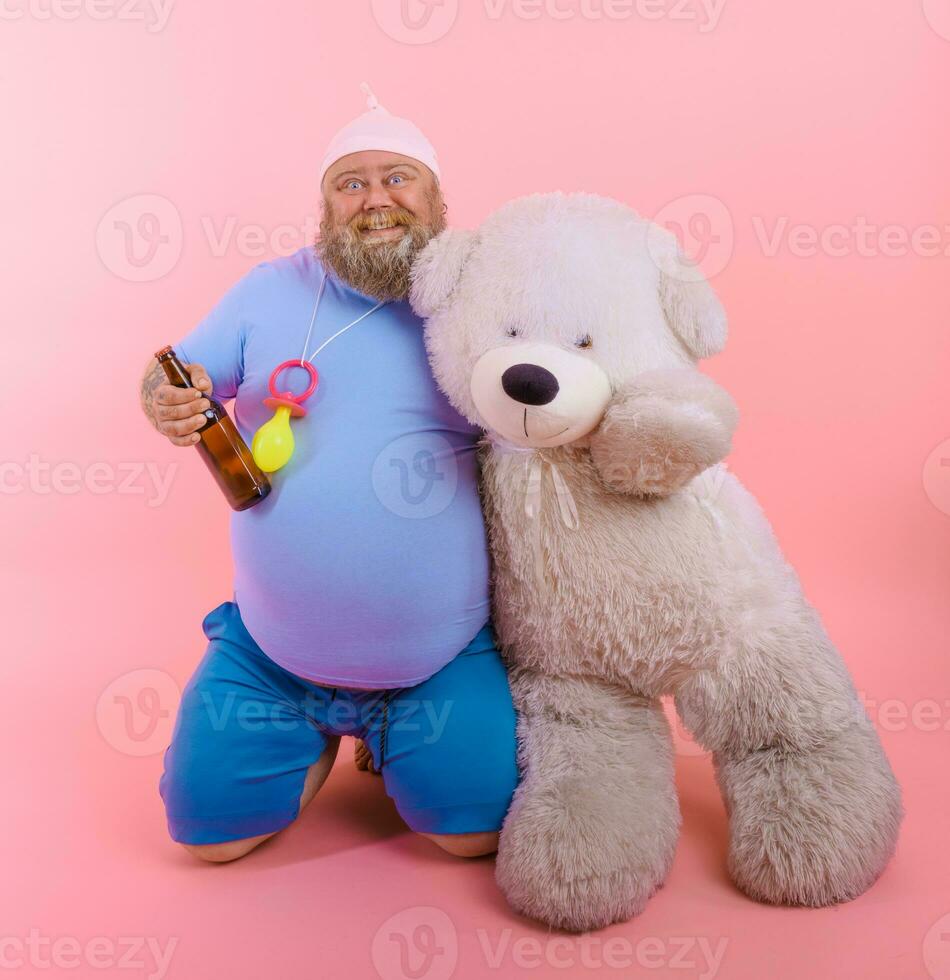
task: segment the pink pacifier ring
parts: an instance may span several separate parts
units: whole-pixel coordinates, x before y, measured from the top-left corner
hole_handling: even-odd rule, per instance
[[[270,408],[285,407],[289,408],[292,416],[297,417],[307,414],[301,403],[310,397],[316,389],[319,378],[318,372],[312,363],[298,359],[293,359],[281,363],[270,375],[268,386],[272,397],[265,399],[264,404]],[[280,392],[277,388],[277,380],[282,372],[292,367],[300,367],[308,373],[310,380],[309,384],[305,391],[297,395],[288,390]]]

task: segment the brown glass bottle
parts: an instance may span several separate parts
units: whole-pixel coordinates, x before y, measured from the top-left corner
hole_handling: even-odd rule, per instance
[[[208,422],[197,431],[200,438],[196,448],[233,509],[237,511],[246,510],[262,500],[270,493],[271,485],[266,475],[260,470],[234,424],[221,404],[213,398],[208,398],[211,407],[204,412]],[[193,387],[190,377],[171,346],[166,346],[155,354],[170,384],[184,388]]]

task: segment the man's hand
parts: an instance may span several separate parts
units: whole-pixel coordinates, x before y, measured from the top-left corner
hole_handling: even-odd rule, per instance
[[[163,370],[153,357],[146,370],[141,389],[141,401],[143,410],[155,428],[176,446],[191,446],[199,441],[198,430],[208,421],[202,413],[210,407],[208,399],[213,389],[212,382],[201,364],[184,364],[192,381],[193,388],[180,388],[169,384]]]

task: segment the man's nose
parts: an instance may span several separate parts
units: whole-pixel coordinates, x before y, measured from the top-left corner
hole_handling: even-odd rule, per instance
[[[363,204],[363,209],[369,211],[389,209],[395,207],[395,203],[387,190],[383,186],[371,187],[368,192]]]
[[[502,386],[507,395],[518,402],[528,405],[542,405],[550,403],[558,394],[559,386],[556,376],[540,365],[525,363],[520,363],[507,368],[502,375]]]

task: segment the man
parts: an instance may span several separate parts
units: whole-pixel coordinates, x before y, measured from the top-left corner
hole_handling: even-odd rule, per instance
[[[172,837],[201,859],[224,862],[240,857],[293,821],[326,780],[343,734],[361,738],[405,822],[448,852],[465,857],[492,853],[516,782],[514,716],[506,677],[488,621],[488,555],[477,487],[475,446],[480,434],[451,408],[429,374],[421,324],[406,302],[412,258],[445,224],[438,163],[432,146],[412,123],[388,114],[366,89],[370,108],[333,137],[321,169],[322,218],[317,246],[256,267],[233,287],[205,320],[175,346],[196,388],[172,388],[153,359],[142,382],[143,409],[157,429],[179,447],[196,444],[208,395],[235,400],[233,415],[245,441],[273,413],[262,404],[271,370],[289,358],[312,359],[321,379],[304,418],[293,419],[297,448],[291,461],[272,477],[273,491],[262,503],[231,516],[235,595],[204,618],[208,650],[184,692],[160,787]],[[281,375],[281,387],[301,391],[307,379],[299,366]],[[311,341],[301,356],[311,322]]]

